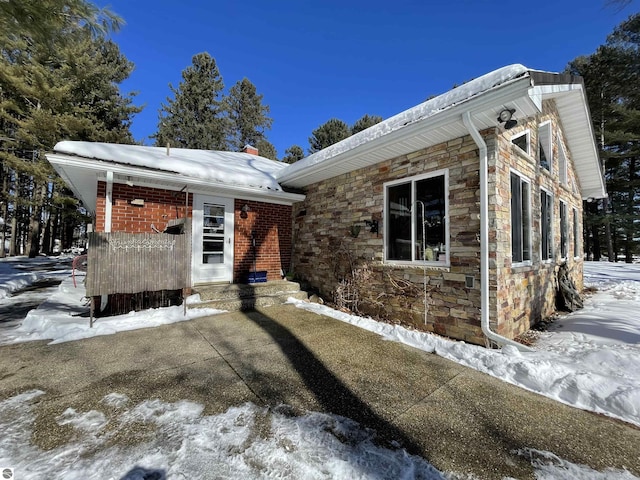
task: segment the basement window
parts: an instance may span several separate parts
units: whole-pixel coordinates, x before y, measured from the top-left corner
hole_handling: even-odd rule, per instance
[[[443,264],[448,262],[448,170],[441,170],[432,173],[392,182],[385,184],[385,261],[405,263],[413,262]]]

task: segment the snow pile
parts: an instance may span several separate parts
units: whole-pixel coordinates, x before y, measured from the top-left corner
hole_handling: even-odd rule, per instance
[[[74,431],[68,443],[49,450],[43,450],[31,443],[35,419],[33,406],[45,392],[32,390],[0,402],[0,464],[14,469],[16,476],[24,480],[55,477],[67,480],[136,480],[145,478],[250,479],[369,479],[374,478],[439,480],[471,477],[440,472],[421,457],[410,455],[403,449],[386,448],[376,443],[376,433],[349,419],[335,415],[312,412],[298,415],[284,405],[272,409],[259,407],[250,403],[234,407],[219,415],[204,416],[202,405],[185,400],[169,403],[156,399],[133,405],[127,396],[115,392],[103,397],[104,411],[93,410],[83,413],[69,407],[55,419],[58,424],[68,426]],[[549,453],[531,449],[515,452],[531,460],[538,479],[603,479],[628,480],[636,478],[628,472],[610,469],[601,473],[584,466],[575,465]],[[124,445],[118,444],[118,438],[127,438]]]
[[[46,452],[30,443],[35,418],[33,404],[43,392],[29,391],[0,403],[0,465],[14,467],[17,477],[24,479],[48,478],[52,475],[66,480],[83,479],[133,479],[138,474],[156,472],[164,478],[232,479],[240,478],[257,479],[275,478],[288,479],[362,479],[377,478],[382,471],[386,478],[443,479],[442,475],[421,457],[408,455],[405,450],[385,448],[376,444],[375,433],[344,417],[319,413],[308,413],[298,417],[286,406],[268,409],[248,403],[214,416],[202,416],[202,405],[183,400],[172,404],[152,399],[133,406],[123,394],[113,393],[104,398],[105,411],[78,412],[70,407],[56,419],[59,425],[69,425],[74,431],[71,442]],[[131,438],[140,438],[140,442],[127,442],[126,446],[114,445],[113,439],[124,434]],[[137,429],[146,432],[136,435]]]
[[[34,269],[35,265],[45,266],[55,261],[48,258],[29,259],[25,257],[11,257],[13,258],[0,260],[0,299],[6,298],[16,291],[27,287],[40,279],[53,277],[66,276],[72,272],[68,269],[55,271],[39,270]]]
[[[94,327],[90,327],[89,308],[84,289],[82,277],[76,277],[77,287],[74,287],[72,279],[68,276],[59,286],[57,292],[36,309],[30,311],[20,325],[15,329],[0,331],[0,344],[15,343],[39,340],[52,340],[49,344],[53,344],[112,334],[122,331],[136,330],[185,321],[204,316],[218,314],[225,311],[209,308],[187,309],[185,316],[183,306],[158,308],[116,316],[94,319]],[[188,303],[198,303],[188,298]]]
[[[387,339],[400,342],[441,356],[448,359],[569,405],[618,418],[640,426],[640,315],[640,266],[586,262],[585,277],[590,285],[599,286],[602,290],[587,300],[584,309],[561,318],[550,332],[543,335],[534,352],[521,352],[510,346],[497,350],[491,350],[394,325],[387,324],[337,311],[325,306],[290,299],[297,307],[335,318],[378,334]]]

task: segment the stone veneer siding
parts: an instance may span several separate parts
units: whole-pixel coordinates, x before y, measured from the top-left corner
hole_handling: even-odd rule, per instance
[[[555,312],[556,276],[558,265],[565,259],[560,259],[560,200],[566,201],[568,216],[568,244],[566,260],[571,277],[580,292],[583,287],[582,223],[582,202],[578,180],[569,149],[565,143],[559,118],[553,101],[544,101],[542,113],[534,117],[519,120],[519,127],[499,133],[496,144],[489,154],[490,190],[496,192],[490,201],[490,231],[495,240],[491,247],[490,296],[492,314],[492,328],[501,335],[512,338],[524,332],[537,322]],[[511,253],[510,174],[512,169],[531,182],[531,261],[525,264],[512,264]],[[554,259],[546,261],[541,261],[541,216],[540,195],[542,187],[553,195],[553,209],[552,224]],[[551,124],[553,155],[551,173],[539,165],[538,125],[549,120]],[[530,139],[530,154],[526,153],[511,143],[511,137],[529,129]],[[565,147],[565,155],[567,162],[567,184],[561,184],[559,174],[559,151],[561,142]],[[573,208],[578,210],[579,238],[575,239],[573,224]],[[579,255],[574,257],[574,245],[577,240]]]
[[[328,298],[332,298],[345,269],[343,265],[349,256],[359,267],[367,263],[371,272],[361,293],[361,311],[425,330],[482,345],[487,343],[480,326],[480,226],[479,157],[478,148],[470,136],[465,136],[320,182],[306,187],[306,200],[294,205],[293,218],[294,251],[293,264],[296,275]],[[568,209],[568,262],[571,275],[578,289],[582,289],[582,258],[573,256],[575,240],[582,248],[582,241],[573,236],[573,208],[577,209],[580,223],[582,218],[582,205],[578,181],[568,147],[566,151],[568,181],[566,185],[560,184],[558,169],[558,142],[564,142],[557,113],[552,102],[545,102],[543,114],[527,119],[519,119],[519,126],[511,130],[492,128],[481,132],[488,149],[490,323],[493,331],[512,339],[554,312],[560,236],[559,199],[566,201]],[[450,266],[427,267],[426,274],[429,287],[429,307],[425,325],[422,290],[424,271],[421,265],[394,265],[383,262],[384,206],[384,183],[406,178],[447,168],[449,175],[449,230]],[[512,167],[531,181],[531,231],[532,260],[529,265],[511,265],[510,175]],[[540,185],[554,194],[553,228],[555,261],[540,262]],[[552,120],[553,152],[552,172],[541,171],[537,158],[537,127],[544,120]],[[531,154],[527,155],[511,144],[511,137],[525,129],[530,129]],[[406,296],[392,286],[388,275],[415,283],[416,288],[411,296]],[[363,222],[373,219],[379,221],[379,235],[370,233]],[[360,234],[354,238],[350,230],[353,224],[361,225]],[[474,285],[470,289],[466,284],[467,277],[473,277]]]
[[[311,185],[307,188],[305,201],[294,205],[294,270],[297,276],[306,281],[324,296],[331,298],[337,286],[344,266],[337,265],[341,259],[345,262],[345,251],[361,265],[367,263],[373,272],[360,294],[364,299],[360,310],[422,329],[480,344],[485,342],[480,328],[479,208],[479,168],[478,149],[471,137],[467,136],[392,159]],[[383,263],[384,201],[384,183],[448,168],[449,179],[450,267],[428,267],[426,272],[429,288],[437,288],[429,294],[429,308],[425,325],[422,288],[424,272],[421,265],[392,265]],[[413,282],[418,288],[411,297],[406,296],[390,283],[388,273],[397,279]],[[364,222],[373,219],[379,222],[379,234],[371,233]],[[354,223],[362,227],[356,239],[349,232]],[[466,288],[466,275],[474,278],[474,288]]]

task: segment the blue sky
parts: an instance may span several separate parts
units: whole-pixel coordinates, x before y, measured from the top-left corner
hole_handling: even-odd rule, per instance
[[[521,63],[531,68],[561,72],[570,60],[593,52],[619,23],[637,11],[639,1],[635,0],[624,9],[607,7],[604,0],[538,0],[534,2],[453,0],[441,2],[398,0],[394,1],[330,0],[317,1],[271,0],[220,1],[210,0],[113,0],[97,4],[107,6],[124,18],[126,24],[113,38],[135,66],[134,74],[121,86],[124,92],[137,91],[136,104],[146,106],[134,119],[132,129],[135,139],[152,144],[148,137],[156,131],[159,106],[170,94],[168,84],[179,85],[182,70],[188,66],[196,53],[207,51],[215,58],[227,89],[245,76],[252,81],[271,109],[273,127],[267,134],[281,158],[289,145],[298,144],[306,150],[311,131],[333,117],[352,123],[365,114],[375,114],[387,118],[466,81],[508,64]]]

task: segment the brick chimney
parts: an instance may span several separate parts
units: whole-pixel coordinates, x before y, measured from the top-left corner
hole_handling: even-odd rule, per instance
[[[258,149],[248,144],[246,145],[245,145],[242,151],[245,153],[247,153],[253,155],[259,155],[259,153]]]

